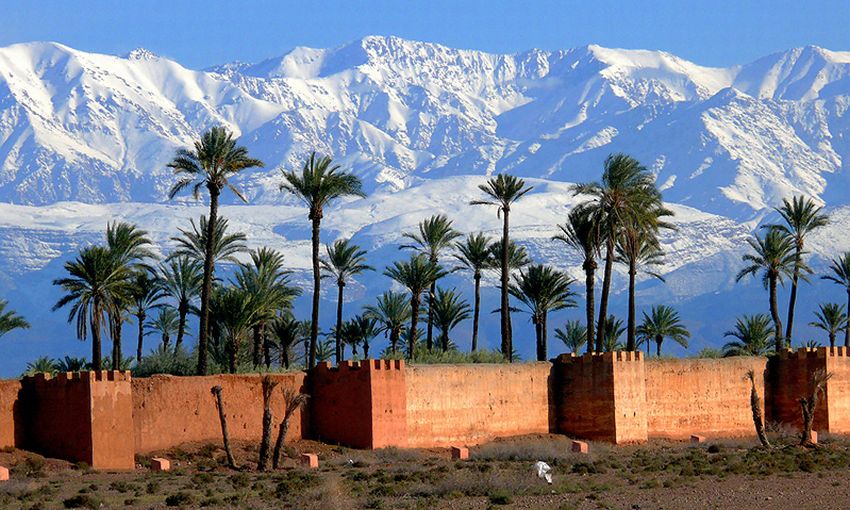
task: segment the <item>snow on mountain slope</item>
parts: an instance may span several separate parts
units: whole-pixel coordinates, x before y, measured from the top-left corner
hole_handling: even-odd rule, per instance
[[[389,37],[367,37],[333,49],[296,48],[282,56],[253,64],[231,63],[198,72],[139,48],[122,57],[87,53],[54,43],[27,43],[0,48],[0,295],[38,322],[32,330],[3,338],[14,346],[12,358],[0,363],[0,373],[12,374],[37,353],[85,352],[85,344],[69,342],[63,314],[46,312],[59,294],[50,283],[81,244],[100,241],[107,220],[121,218],[141,224],[165,250],[177,228],[206,209],[184,198],[169,204],[164,197],[174,178],[165,166],[178,147],[186,147],[208,127],[221,124],[236,132],[266,168],[247,171],[237,179],[249,197],[250,206],[227,205],[222,209],[234,227],[247,233],[252,245],[266,244],[283,250],[298,282],[308,286],[309,234],[305,210],[279,190],[279,167],[296,168],[313,149],[328,154],[363,178],[369,197],[340,204],[325,216],[322,241],[349,235],[368,248],[373,265],[380,268],[397,258],[400,235],[428,215],[445,211],[462,231],[498,235],[499,223],[492,209],[467,205],[487,175],[505,171],[525,177],[536,189],[518,205],[513,216],[514,234],[536,260],[549,262],[580,278],[579,258],[550,238],[576,200],[567,183],[598,179],[605,156],[613,152],[631,153],[651,169],[675,213],[679,231],[663,234],[668,261],[661,269],[667,282],[642,278],[639,306],[661,302],[678,303],[695,334],[693,349],[719,343],[734,314],[765,309],[764,295],[758,282],[734,283],[746,237],[762,222],[776,220],[772,208],[794,192],[814,197],[833,213],[833,224],[812,238],[813,264],[822,271],[827,259],[850,246],[843,233],[850,224],[850,115],[850,53],[800,47],[730,68],[707,68],[664,52],[604,48],[593,45],[559,51],[531,50],[505,56]],[[391,284],[379,271],[365,276],[349,291],[352,312]],[[496,307],[494,274],[486,276],[485,310]],[[843,300],[839,289],[817,281],[819,298]],[[457,272],[446,282],[468,292],[466,275]],[[521,349],[531,349],[526,325],[518,322]],[[485,319],[483,343],[498,333]],[[801,302],[800,316],[808,316],[816,300]],[[614,296],[613,311],[622,314],[622,294]],[[553,324],[580,312],[555,313]],[[615,277],[614,290],[621,294],[625,280]],[[323,302],[330,311],[334,295]]]

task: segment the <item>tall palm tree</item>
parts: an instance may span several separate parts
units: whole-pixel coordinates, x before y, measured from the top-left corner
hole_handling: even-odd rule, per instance
[[[179,320],[177,311],[171,307],[161,307],[157,316],[145,323],[145,336],[156,333],[160,335],[161,347],[164,351],[169,349],[170,341],[173,334],[177,334],[179,330]]]
[[[736,356],[762,356],[771,354],[770,339],[775,333],[774,328],[771,324],[771,318],[763,313],[754,315],[747,315],[737,318],[735,328],[724,333],[724,337],[732,337],[738,339],[723,345],[723,357]]]
[[[509,228],[509,221],[512,204],[534,188],[526,185],[524,180],[507,174],[500,174],[490,179],[483,185],[479,185],[479,189],[488,197],[484,200],[471,201],[471,205],[489,205],[497,207],[497,214],[503,218],[502,246],[510,247]],[[509,321],[509,250],[502,250],[500,270],[500,288],[501,348],[503,355],[512,362],[513,354],[512,336]]]
[[[375,269],[365,263],[367,252],[355,244],[351,243],[349,239],[341,239],[336,241],[331,245],[326,245],[327,259],[321,260],[322,270],[326,273],[325,276],[335,278],[338,289],[336,323],[336,360],[337,366],[342,360],[342,345],[341,333],[343,321],[343,299],[344,289],[349,279],[361,273]]]
[[[179,149],[175,157],[167,166],[173,170],[178,179],[169,192],[169,198],[173,198],[182,191],[191,187],[193,196],[197,200],[205,187],[210,199],[209,218],[206,230],[206,239],[214,239],[214,228],[218,223],[218,210],[219,198],[224,189],[229,189],[244,202],[248,202],[241,192],[230,180],[243,170],[254,167],[264,167],[263,162],[249,156],[247,148],[238,144],[232,133],[223,127],[213,127],[202,135],[201,139],[194,142],[194,149]],[[214,272],[213,243],[206,243],[203,261],[203,278],[201,290],[201,300],[197,373],[204,376],[207,372],[207,347],[209,312],[209,302]]]
[[[784,345],[781,320],[778,309],[777,296],[777,285],[783,282],[785,277],[791,276],[800,263],[796,254],[793,240],[777,229],[769,229],[763,237],[756,236],[747,240],[754,253],[744,255],[743,260],[749,264],[738,273],[735,281],[739,281],[747,276],[762,273],[762,283],[769,292],[769,301],[770,311],[774,324],[774,347],[777,352],[783,349]]]
[[[641,325],[637,329],[637,333],[640,339],[648,344],[653,341],[656,343],[656,355],[660,357],[662,342],[668,337],[683,347],[688,348],[688,340],[691,335],[690,333],[681,321],[679,314],[672,307],[664,305],[656,305],[651,308],[650,315],[643,311],[643,320]]]
[[[378,332],[383,332],[388,336],[391,350],[394,355],[397,351],[398,344],[404,326],[411,317],[411,312],[410,301],[404,294],[388,291],[379,296],[375,305],[369,305],[364,308],[364,315],[373,318],[379,323]]]
[[[586,305],[586,327],[584,327],[587,336],[586,341],[588,352],[593,351],[594,339],[595,307],[595,272],[598,266],[596,260],[599,255],[601,247],[600,238],[600,227],[591,211],[585,207],[575,207],[570,211],[566,224],[557,226],[560,231],[553,239],[562,241],[580,253],[583,257],[582,268],[585,273]]]
[[[0,299],[0,337],[16,329],[29,329],[30,325],[24,318],[11,309],[7,311],[8,301]]]
[[[213,268],[220,262],[226,262],[237,263],[236,255],[247,250],[246,243],[246,236],[243,232],[228,233],[228,220],[220,216],[216,218],[214,227],[210,227],[207,218],[202,215],[198,225],[195,224],[194,219],[190,219],[191,230],[179,228],[181,235],[170,238],[177,245],[175,250],[170,254],[169,258],[186,256],[202,265],[206,256],[209,237],[212,232],[211,252]]]
[[[319,256],[320,226],[325,206],[337,198],[348,196],[365,197],[360,179],[351,173],[340,172],[340,165],[334,165],[330,157],[319,157],[314,151],[304,164],[301,172],[283,171],[284,182],[281,186],[281,190],[288,191],[303,201],[309,210],[308,215],[312,228],[313,289],[310,341],[308,357],[308,369],[315,366],[318,335],[320,288],[320,261]]]
[[[831,274],[822,276],[822,279],[829,280],[844,287],[847,295],[847,310],[850,310],[850,252],[845,252],[841,257],[832,259],[830,266]],[[845,335],[844,346],[850,349],[850,320],[845,327]]]
[[[303,341],[307,334],[309,327],[304,321],[300,321],[288,313],[280,316],[272,323],[271,327],[272,335],[276,340],[275,344],[278,350],[280,358],[280,365],[288,370],[293,362],[293,351],[298,344]]]
[[[790,346],[792,341],[793,325],[798,289],[798,283],[801,276],[806,279],[805,274],[801,275],[801,271],[811,272],[803,262],[803,258],[806,238],[811,232],[828,224],[829,220],[827,215],[822,213],[823,208],[819,206],[811,199],[803,196],[794,196],[790,202],[784,198],[782,206],[776,209],[784,220],[784,224],[770,225],[769,228],[777,228],[791,238],[794,242],[796,263],[791,278],[791,288],[788,309],[785,338]]]
[[[179,323],[175,345],[175,352],[182,346],[186,330],[187,317],[193,300],[197,298],[201,292],[203,275],[201,262],[194,260],[186,255],[170,257],[159,267],[159,277],[164,293],[176,301],[176,307],[179,318]]]
[[[574,293],[570,288],[574,280],[565,273],[541,264],[535,264],[528,267],[527,271],[521,270],[519,275],[514,275],[514,280],[509,289],[511,294],[525,305],[535,329],[538,361],[546,361],[548,354],[548,312],[575,306]]]
[[[403,237],[409,239],[412,243],[400,245],[400,249],[410,249],[423,254],[434,264],[438,263],[441,252],[452,247],[454,240],[463,235],[452,227],[453,222],[444,215],[434,215],[419,223],[417,233],[402,233]],[[429,289],[428,296],[428,306],[426,344],[429,351],[433,348],[433,331],[434,313],[433,309],[437,282],[433,281]]]
[[[108,317],[118,311],[128,299],[130,270],[128,266],[118,263],[118,260],[108,248],[101,246],[88,246],[80,251],[75,260],[66,262],[63,267],[69,276],[54,280],[53,284],[61,287],[66,293],[53,307],[54,311],[72,303],[68,319],[69,323],[76,319],[76,332],[79,339],[86,340],[90,328],[92,339],[92,366],[102,367],[101,336],[104,325],[109,326]]]
[[[423,254],[412,255],[409,260],[394,262],[392,266],[387,267],[384,274],[407,288],[410,293],[410,306],[411,312],[408,356],[412,359],[415,355],[415,341],[418,337],[417,324],[420,310],[421,296],[430,286],[432,282],[448,274],[440,266],[433,263]]]
[[[468,303],[453,289],[448,290],[441,287],[438,288],[436,297],[433,303],[434,307],[434,318],[435,324],[440,333],[438,339],[443,352],[448,352],[451,343],[450,336],[451,331],[461,323],[469,318],[471,309]]]
[[[808,325],[822,330],[828,332],[830,347],[835,347],[836,336],[839,331],[846,328],[848,320],[844,305],[840,305],[836,303],[827,303],[819,305],[819,311],[814,312],[817,320]]]
[[[588,343],[587,327],[577,320],[568,320],[563,329],[559,328],[555,328],[555,337],[563,342],[570,352],[578,354],[582,347]]]
[[[131,313],[136,319],[138,331],[137,336],[137,348],[136,357],[138,364],[142,361],[143,343],[145,334],[144,330],[147,314],[150,309],[158,306],[161,299],[166,296],[166,291],[162,286],[160,280],[147,271],[137,271],[134,276],[130,289],[130,296],[132,303]]]
[[[482,276],[482,271],[488,267],[489,260],[491,256],[491,239],[481,233],[469,234],[467,238],[462,242],[457,242],[455,246],[458,252],[455,256],[461,263],[466,268],[473,272],[474,288],[473,325],[472,334],[471,351],[476,351],[478,347],[478,337],[480,313],[480,284]]]
[[[575,185],[572,192],[577,195],[588,195],[592,198],[578,206],[587,211],[599,226],[600,240],[605,245],[605,263],[596,336],[597,351],[601,351],[605,339],[608,314],[608,305],[616,246],[625,225],[633,223],[637,217],[661,207],[661,195],[655,185],[655,177],[635,159],[625,154],[612,154],[605,159],[602,181]],[[653,226],[648,224],[647,229],[653,230]]]
[[[660,246],[655,231],[634,223],[625,225],[616,245],[616,256],[615,261],[626,265],[629,277],[628,294],[627,336],[626,351],[633,351],[636,347],[636,278],[640,267],[662,265],[664,253]],[[662,281],[665,279],[658,273],[645,269],[646,273]],[[660,216],[666,214],[666,209],[653,212],[647,212],[647,216],[652,215]],[[652,221],[657,223],[657,219],[652,219]]]
[[[517,244],[511,240],[508,245],[508,274],[511,275],[517,271],[531,263],[531,261],[526,250],[523,246]],[[503,253],[502,248],[503,244],[501,239],[500,239],[491,244],[491,248],[490,259],[488,263],[488,269],[501,273]],[[512,318],[511,313],[513,310],[509,307],[507,318],[508,338],[513,338],[512,333]],[[501,307],[495,311],[501,312]]]
[[[278,313],[291,308],[292,300],[301,293],[300,289],[290,285],[289,276],[292,272],[284,268],[284,256],[279,251],[264,247],[250,251],[250,262],[241,264],[234,277],[236,286],[253,297],[255,322],[252,326],[252,360],[254,367],[258,367],[265,361],[266,367],[271,365],[270,347],[267,340],[266,326],[277,317]]]

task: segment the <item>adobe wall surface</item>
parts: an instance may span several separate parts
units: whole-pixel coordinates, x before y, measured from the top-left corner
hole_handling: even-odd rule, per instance
[[[586,439],[623,443],[647,441],[647,420],[645,406],[645,377],[642,353],[617,352],[613,353],[595,353],[578,356],[567,354],[559,356],[555,361],[554,367],[556,411],[557,415],[556,430],[560,433]]]
[[[776,356],[771,359],[768,368],[767,388],[769,396],[770,412],[770,419],[776,422],[788,425],[798,430],[802,429],[802,421],[801,408],[798,400],[810,394],[812,377],[816,370],[827,370],[827,348],[819,349],[801,349],[797,351],[782,351]],[[813,430],[820,431],[829,431],[829,417],[830,411],[827,405],[821,405],[816,410],[814,419]]]
[[[754,428],[750,404],[750,382],[746,378],[747,371],[753,370],[757,389],[762,400],[762,409],[764,413],[766,357],[737,357],[720,359],[653,359],[645,361],[647,428],[648,436],[675,439],[687,439],[692,433],[712,437],[729,437],[754,435]]]
[[[20,428],[16,423],[15,412],[18,405],[19,393],[21,389],[21,384],[19,380],[0,380],[0,448],[13,447],[21,442],[20,438],[16,438],[16,434],[20,436]]]
[[[408,366],[406,376],[407,424],[408,445],[412,447],[445,446],[455,444],[475,444],[498,437],[535,433],[547,433],[554,429],[554,402],[552,398],[551,364],[547,362],[542,363]]]
[[[210,388],[220,384],[231,439],[260,441],[262,433],[262,418],[263,408],[261,382],[262,375],[222,375],[191,377],[157,376],[133,380],[132,389],[133,403],[132,407],[134,447],[137,453],[145,453],[168,448],[189,442],[221,442],[221,431],[218,410]],[[302,372],[270,375],[274,380],[279,382],[271,401],[274,419],[275,433],[284,413],[283,389],[303,390],[305,376]],[[301,439],[307,416],[299,409],[292,417],[286,440]]]
[[[845,434],[850,433],[850,353],[845,347],[837,347],[826,350],[826,369],[832,376],[826,383],[826,402],[819,401],[815,412],[816,416],[825,409],[827,413],[828,431],[832,433]]]

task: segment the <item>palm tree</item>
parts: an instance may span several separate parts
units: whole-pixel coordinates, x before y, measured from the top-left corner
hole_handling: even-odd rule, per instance
[[[449,337],[452,330],[462,322],[470,317],[470,306],[454,289],[448,290],[442,288],[438,288],[436,297],[433,303],[435,324],[440,333],[439,340],[443,352],[449,351],[450,341]]]
[[[515,243],[514,241],[510,241],[508,245],[508,273],[510,275],[531,263],[531,261],[524,247]],[[501,239],[500,239],[491,244],[491,248],[490,259],[487,265],[488,269],[497,271],[501,273],[503,253],[502,248],[503,244]],[[509,307],[507,318],[508,337],[512,339],[512,318],[511,313],[513,310]],[[494,312],[501,312],[501,308],[497,308]]]
[[[363,272],[375,269],[365,263],[367,252],[355,244],[351,243],[349,239],[336,240],[332,245],[326,245],[327,259],[320,260],[327,277],[335,278],[338,289],[336,324],[336,360],[337,366],[342,360],[342,343],[340,335],[343,322],[343,298],[344,288],[350,278]]]
[[[656,343],[656,355],[660,357],[662,343],[664,339],[668,337],[683,347],[688,348],[688,340],[691,336],[689,332],[681,321],[679,314],[672,307],[664,305],[656,305],[651,308],[650,315],[643,311],[643,320],[641,325],[637,329],[637,333],[640,339],[648,344],[653,341]]]
[[[603,348],[601,352],[610,352],[622,350],[624,346],[620,341],[620,339],[626,330],[623,320],[618,318],[613,315],[608,315],[606,322],[608,326],[603,344]]]
[[[68,319],[69,323],[76,319],[76,333],[79,340],[86,340],[90,328],[92,339],[92,366],[102,367],[101,336],[103,325],[109,325],[107,318],[118,311],[129,298],[129,279],[130,269],[119,261],[108,248],[101,246],[88,246],[81,251],[75,260],[66,262],[63,267],[69,276],[54,280],[53,284],[61,287],[67,293],[52,307],[54,311],[72,303]]]
[[[46,356],[41,356],[35,360],[27,363],[26,370],[23,375],[28,376],[43,373],[47,373],[51,374],[57,371],[56,364],[54,360]]]
[[[847,310],[850,310],[850,252],[846,252],[839,258],[832,259],[830,266],[831,274],[822,276],[822,279],[826,279],[843,286],[846,290],[848,303],[847,304]],[[845,327],[845,335],[844,346],[850,349],[850,320]]]
[[[77,372],[87,370],[90,365],[85,357],[75,357],[65,356],[64,358],[57,360],[54,366],[57,371],[62,372]]]
[[[203,275],[201,262],[194,260],[186,255],[169,257],[167,261],[159,266],[159,277],[164,293],[176,301],[176,307],[179,318],[179,323],[175,345],[175,352],[182,346],[185,334],[187,317],[193,300],[198,297],[201,291]]]
[[[353,174],[341,172],[339,165],[334,165],[330,157],[318,157],[314,151],[305,163],[300,174],[294,171],[283,171],[285,181],[281,186],[281,190],[286,190],[302,200],[309,209],[308,217],[312,225],[313,289],[310,342],[308,357],[308,368],[315,366],[318,335],[320,284],[320,262],[319,258],[320,226],[325,206],[335,199],[346,196],[365,196],[360,179]]]
[[[570,287],[574,281],[565,273],[541,264],[536,264],[528,267],[527,271],[520,270],[519,275],[514,275],[514,281],[509,290],[512,295],[525,305],[535,328],[538,361],[546,361],[548,353],[548,312],[575,306],[574,293]]]
[[[633,223],[636,218],[661,207],[661,195],[655,185],[655,178],[646,168],[633,158],[624,154],[612,154],[605,159],[602,181],[575,185],[573,191],[575,195],[588,195],[593,198],[577,207],[584,208],[599,227],[599,240],[605,244],[605,264],[596,337],[597,351],[601,351],[607,334],[606,329],[608,313],[608,305],[616,246],[625,225]],[[655,226],[647,225],[648,230],[654,230]]]
[[[339,336],[348,344],[352,346],[352,356],[357,358],[357,345],[363,345],[363,359],[368,359],[371,339],[378,334],[380,329],[376,319],[366,314],[362,314],[354,317],[344,323]]]
[[[797,296],[798,284],[802,271],[811,272],[803,262],[806,237],[813,231],[828,224],[828,216],[821,213],[823,208],[816,205],[814,201],[803,196],[794,196],[790,202],[784,198],[782,206],[776,209],[784,220],[785,224],[777,225],[770,225],[769,228],[777,228],[792,239],[795,247],[795,259],[796,263],[791,278],[791,288],[788,308],[786,332],[785,336],[789,345],[792,341],[793,325]]]
[[[775,348],[777,352],[784,348],[781,319],[778,311],[777,296],[777,285],[783,282],[784,278],[792,275],[799,264],[792,239],[784,235],[777,229],[769,229],[763,237],[756,237],[747,241],[755,253],[743,255],[743,261],[750,263],[737,274],[736,282],[749,275],[755,276],[761,271],[763,286],[769,290],[769,305],[774,324]]]
[[[588,343],[587,327],[577,320],[568,320],[565,325],[564,329],[558,328],[555,329],[555,337],[563,342],[570,352],[578,354],[582,347]]]
[[[198,225],[195,224],[194,219],[190,219],[191,230],[179,228],[181,235],[170,238],[177,244],[176,249],[170,254],[169,258],[186,256],[203,265],[207,250],[209,235],[211,230],[213,241],[211,251],[213,270],[216,264],[223,262],[238,263],[236,255],[247,250],[246,243],[246,234],[239,232],[231,233],[227,232],[229,222],[226,218],[218,216],[215,222],[215,226],[210,228],[207,218],[202,215]]]
[[[458,252],[455,256],[465,267],[473,272],[474,290],[473,324],[472,335],[471,351],[476,351],[478,346],[479,316],[480,318],[480,284],[483,270],[487,268],[491,254],[491,238],[479,233],[475,234],[469,234],[467,238],[462,242],[457,242],[455,246]]]
[[[267,367],[271,364],[270,346],[266,340],[266,326],[270,321],[274,320],[280,311],[290,309],[293,299],[301,293],[300,289],[290,285],[289,276],[292,272],[284,268],[284,256],[275,250],[264,247],[250,251],[250,263],[241,264],[234,278],[237,286],[243,291],[253,297],[255,322],[252,326],[253,343],[252,348],[252,360],[254,367],[259,367],[264,360]]]
[[[130,288],[130,296],[132,303],[131,313],[135,316],[138,329],[136,359],[139,364],[142,358],[144,334],[144,327],[148,310],[158,306],[159,301],[166,296],[166,291],[162,286],[160,280],[153,276],[148,270],[136,272]]]
[[[411,313],[408,357],[413,358],[415,354],[415,340],[418,336],[417,324],[418,320],[422,293],[426,291],[433,282],[447,274],[440,266],[433,263],[423,254],[413,255],[408,261],[396,262],[385,270],[384,274],[407,288],[410,293],[410,307]]]
[[[658,265],[662,265],[664,255],[654,231],[633,223],[624,227],[616,246],[616,256],[615,261],[627,265],[629,278],[628,293],[627,339],[626,350],[633,351],[636,347],[636,295],[635,288],[638,269],[642,267]],[[648,274],[662,281],[665,279],[658,273],[646,270]],[[647,212],[647,216],[652,215],[665,215],[667,211],[660,210],[655,212]],[[648,221],[657,222],[657,218]]]
[[[553,239],[562,241],[579,252],[583,256],[582,268],[585,273],[586,305],[586,343],[589,352],[593,351],[594,337],[595,309],[595,272],[598,266],[596,260],[600,251],[600,236],[599,225],[588,208],[577,207],[570,210],[567,223],[558,226],[560,232]]]
[[[228,368],[230,373],[236,373],[238,363],[240,359],[240,348],[249,334],[251,327],[255,322],[256,307],[254,303],[255,297],[236,287],[229,286],[216,289],[218,295],[215,301],[215,319],[225,340],[225,347],[228,357]]]
[[[240,191],[229,181],[241,171],[253,167],[264,167],[263,162],[249,156],[247,148],[238,144],[232,133],[223,127],[213,127],[202,135],[201,139],[194,143],[194,149],[179,149],[175,157],[167,166],[173,170],[178,179],[169,192],[169,198],[173,198],[183,190],[191,187],[194,198],[198,200],[204,187],[210,198],[209,221],[206,226],[206,239],[214,239],[214,228],[218,223],[218,204],[220,195],[225,188],[229,189],[244,202],[248,202]],[[201,290],[201,301],[197,373],[204,376],[207,372],[207,345],[210,297],[214,272],[213,243],[205,243],[204,247],[203,268],[203,278]]]
[[[818,321],[811,322],[809,325],[820,329],[827,332],[829,336],[829,341],[830,347],[835,347],[836,334],[840,331],[846,328],[848,320],[844,305],[840,305],[836,303],[827,303],[819,305],[819,311],[814,312]]]
[[[301,342],[305,337],[309,327],[304,321],[298,321],[290,314],[284,314],[276,319],[271,325],[272,335],[276,340],[275,344],[279,352],[280,358],[280,365],[286,369],[289,369],[293,361],[293,353],[295,346]]]
[[[428,257],[433,264],[438,264],[441,252],[452,247],[453,241],[463,235],[451,227],[453,222],[444,215],[434,215],[419,223],[417,233],[402,233],[403,237],[412,240],[411,244],[400,245],[400,249],[411,249]],[[429,289],[428,296],[428,312],[426,340],[426,344],[429,351],[432,349],[433,343],[434,302],[437,282],[433,281]]]
[[[8,301],[0,299],[0,337],[16,329],[29,329],[30,325],[24,318],[16,313],[12,310],[7,311]]]
[[[160,335],[161,347],[164,351],[169,349],[171,335],[179,333],[179,323],[178,312],[172,307],[165,306],[159,308],[159,312],[157,316],[145,323],[146,335],[157,333]]]
[[[501,295],[500,306],[501,328],[501,348],[503,355],[512,362],[513,354],[512,338],[509,321],[509,253],[510,249],[509,228],[509,219],[512,204],[518,200],[527,193],[532,190],[532,186],[526,187],[524,180],[505,174],[500,174],[490,179],[485,184],[479,185],[479,189],[488,197],[484,200],[471,201],[471,205],[491,205],[497,207],[497,214],[503,218],[502,246],[507,246],[509,250],[502,250],[501,259],[500,291]]]
[[[736,321],[735,329],[726,332],[723,337],[734,337],[738,341],[731,341],[723,346],[723,357],[736,356],[763,356],[771,353],[770,344],[770,339],[775,333],[774,328],[771,324],[771,318],[764,314],[740,316]]]
[[[364,315],[373,318],[379,323],[378,332],[383,332],[388,336],[391,350],[394,355],[397,351],[397,347],[404,326],[411,317],[411,312],[410,301],[404,294],[388,291],[379,296],[375,305],[369,305],[364,308]]]

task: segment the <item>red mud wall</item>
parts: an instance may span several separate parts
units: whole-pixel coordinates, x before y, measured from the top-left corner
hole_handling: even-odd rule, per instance
[[[816,370],[827,370],[827,348],[820,349],[801,349],[797,351],[781,351],[778,357],[771,358],[768,375],[769,403],[771,408],[770,417],[773,421],[789,425],[794,428],[802,429],[802,422],[801,409],[797,399],[810,394],[812,376]],[[817,431],[829,431],[829,411],[822,401],[815,413],[813,429]]]
[[[221,431],[218,410],[211,390],[212,386],[220,385],[231,439],[260,441],[262,433],[262,416],[263,408],[261,382],[263,375],[220,375],[196,377],[157,376],[133,380],[133,404],[132,408],[134,445],[137,453],[146,453],[175,446],[189,442],[221,442]],[[276,429],[284,414],[283,389],[302,390],[304,385],[304,373],[293,373],[270,375],[279,384],[273,394],[271,403]],[[288,440],[301,439],[305,417],[299,409],[292,417],[287,436]]]
[[[19,432],[15,417],[15,409],[18,404],[19,393],[21,389],[21,384],[19,380],[0,380],[0,448],[13,447],[21,441],[16,441],[16,436]]]
[[[692,434],[703,434],[710,437],[729,437],[754,435],[754,429],[750,404],[750,382],[746,378],[747,371],[753,370],[757,389],[761,398],[764,412],[765,387],[764,376],[768,359],[757,357],[736,357],[721,359],[654,359],[645,361],[647,427],[649,436],[676,439],[686,439]]]
[[[554,427],[554,404],[551,400],[551,363],[536,363],[508,364],[438,365],[408,366],[406,376],[407,422],[408,447],[424,447],[479,443],[493,438],[531,433],[549,433]]]
[[[843,346],[825,350],[827,371],[833,375],[828,381],[826,388],[826,402],[819,402],[815,413],[816,417],[824,409],[828,409],[828,431],[832,433],[845,434],[850,433],[850,353]]]

